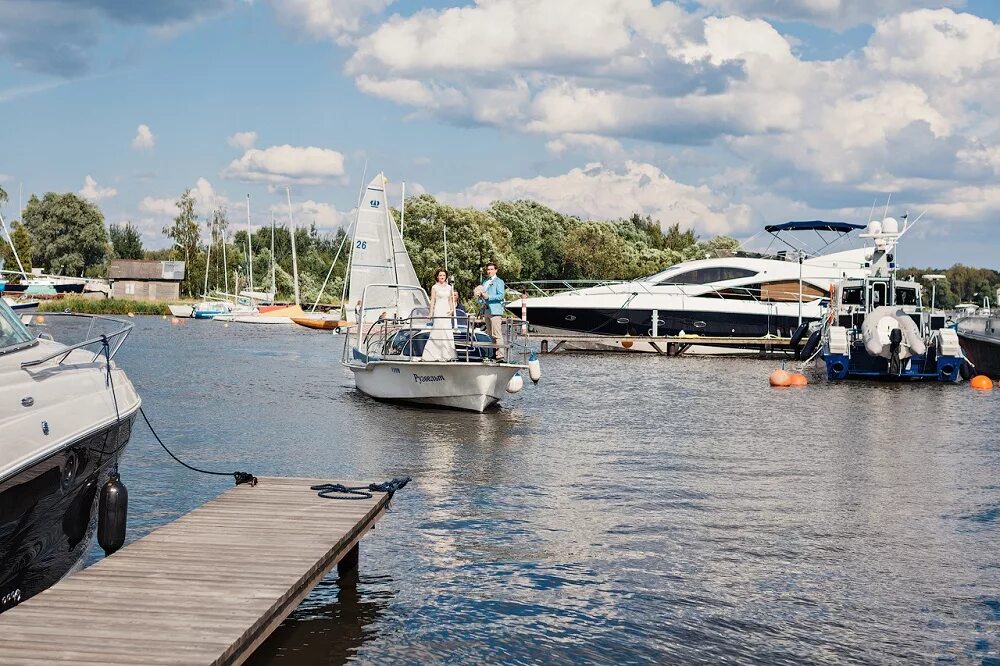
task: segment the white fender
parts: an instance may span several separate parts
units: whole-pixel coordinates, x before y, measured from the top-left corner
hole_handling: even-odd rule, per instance
[[[916,323],[902,310],[898,310],[895,315],[898,324],[903,334],[903,341],[909,348],[912,354],[917,355],[923,355],[926,351],[926,346]]]
[[[508,382],[506,389],[507,392],[512,394],[517,393],[522,390],[523,386],[523,379],[520,372],[514,374]]]
[[[541,377],[540,363],[536,355],[533,353],[529,356],[528,367],[529,376],[533,383],[537,384]]]

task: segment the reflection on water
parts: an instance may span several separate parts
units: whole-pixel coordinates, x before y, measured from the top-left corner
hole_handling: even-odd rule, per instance
[[[329,577],[263,647],[253,663],[430,662],[525,663],[738,661],[759,663],[925,661],[987,662],[1000,658],[1000,393],[979,394],[964,386],[829,384],[819,377],[806,390],[770,389],[766,378],[774,362],[728,359],[563,355],[543,356],[544,381],[506,399],[501,410],[481,415],[413,408],[371,401],[354,391],[352,377],[339,366],[342,338],[309,330],[137,319],[137,332],[120,356],[159,431],[181,454],[210,468],[249,469],[259,475],[294,475],[374,482],[408,474],[414,478],[361,546],[360,575],[354,584]],[[197,476],[172,463],[139,429],[122,468],[131,496],[130,538],[136,538],[223,491],[231,481]]]

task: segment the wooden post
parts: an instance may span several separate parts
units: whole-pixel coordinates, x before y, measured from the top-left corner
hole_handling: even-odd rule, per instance
[[[344,556],[337,564],[338,574],[339,576],[343,576],[358,569],[359,557],[359,544],[356,543]]]

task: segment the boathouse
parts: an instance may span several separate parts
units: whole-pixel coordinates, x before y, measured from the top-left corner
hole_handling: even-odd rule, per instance
[[[116,298],[146,301],[166,301],[179,299],[180,283],[184,279],[185,261],[133,260],[122,260],[118,259],[111,262],[108,275],[111,286],[111,297]]]

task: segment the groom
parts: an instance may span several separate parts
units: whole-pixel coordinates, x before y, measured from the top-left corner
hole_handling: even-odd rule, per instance
[[[502,329],[502,322],[504,310],[504,303],[505,283],[497,274],[497,267],[495,263],[491,262],[485,266],[487,277],[483,284],[483,294],[482,299],[486,307],[487,319],[487,332],[494,340],[497,346],[496,353],[496,361],[501,362],[505,361],[503,334]]]

